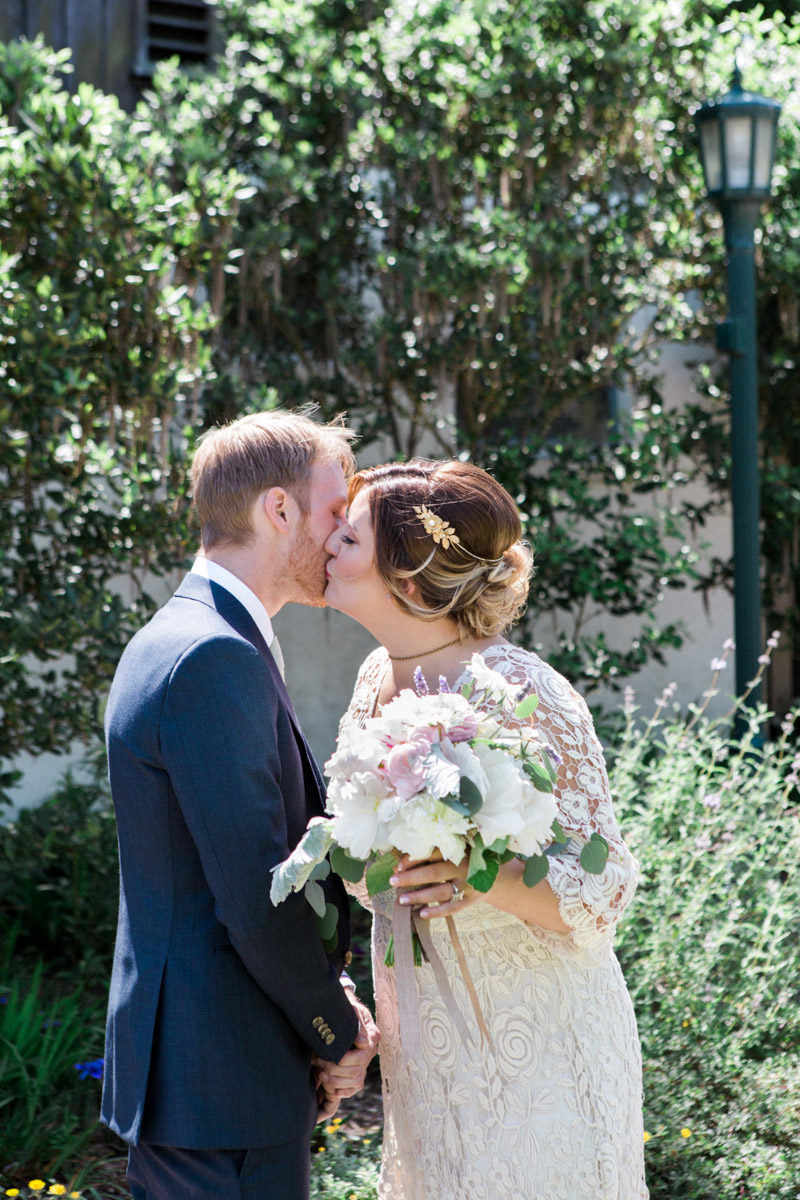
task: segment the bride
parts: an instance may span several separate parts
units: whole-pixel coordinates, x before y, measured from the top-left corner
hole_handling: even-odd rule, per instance
[[[381,644],[363,663],[342,726],[366,720],[412,682],[418,665],[429,682],[444,678],[453,690],[462,685],[474,652],[513,684],[530,685],[539,697],[537,722],[558,763],[555,797],[569,846],[551,859],[548,877],[531,889],[524,884],[520,860],[507,861],[488,894],[475,893],[466,883],[466,863],[400,861],[393,880],[400,903],[411,904],[429,931],[463,1011],[472,1016],[456,954],[443,917],[453,917],[492,1041],[479,1051],[462,1042],[428,964],[415,969],[422,1050],[409,1057],[400,1036],[395,970],[383,964],[392,925],[393,893],[358,897],[374,908],[373,957],[385,1108],[380,1200],[645,1200],[640,1052],[633,1008],[612,946],[615,923],[633,896],[637,869],[615,822],[602,751],[586,705],[565,679],[535,654],[515,646],[502,636],[523,610],[531,572],[531,554],[522,541],[519,514],[510,496],[486,472],[469,463],[415,461],[363,470],[350,483],[348,521],[330,538],[326,603],[359,621]],[[602,875],[587,875],[578,856],[594,830],[606,838],[611,852]]]

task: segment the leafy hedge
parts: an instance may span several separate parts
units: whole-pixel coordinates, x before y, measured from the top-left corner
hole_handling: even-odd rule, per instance
[[[622,740],[613,751],[611,774],[618,815],[642,869],[639,891],[620,939],[619,956],[635,1002],[645,1064],[645,1118],[648,1179],[653,1200],[734,1200],[762,1196],[777,1200],[795,1200],[800,1188],[800,947],[796,933],[800,898],[799,712],[789,713],[772,739],[763,737],[770,725],[765,712],[749,714],[747,732],[740,738],[730,736],[730,714],[712,719],[703,711],[713,691],[684,718],[667,692],[650,720],[644,723],[629,697]]]
[[[223,1],[219,6],[224,46],[211,73],[192,75],[167,62],[133,116],[86,84],[70,95],[62,83],[68,56],[22,40],[0,48],[0,414],[6,435],[0,448],[0,683],[4,713],[0,759],[61,748],[99,732],[98,709],[122,645],[150,611],[149,580],[185,561],[192,545],[183,468],[199,429],[251,407],[314,400],[325,413],[346,408],[367,442],[380,434],[396,453],[413,453],[424,435],[442,452],[472,455],[512,489],[528,521],[540,561],[526,629],[547,613],[546,652],[585,686],[614,681],[681,642],[680,625],[659,626],[655,612],[664,589],[704,581],[695,540],[714,504],[687,486],[701,474],[725,489],[724,397],[710,378],[711,418],[700,408],[664,414],[654,356],[664,336],[709,336],[709,316],[720,307],[721,259],[715,216],[704,201],[689,121],[696,100],[725,87],[738,34],[751,28],[761,39],[747,82],[787,99],[763,290],[781,319],[771,327],[765,387],[782,407],[796,391],[796,257],[797,119],[791,76],[797,29],[748,15],[735,31],[722,2],[632,5],[582,0],[516,3],[418,4],[399,21],[394,6],[313,0]],[[796,581],[797,469],[778,441],[767,437],[768,599],[791,625]],[[621,410],[605,435],[609,404],[627,390],[643,398],[630,429]],[[594,631],[597,614],[638,618],[637,634]],[[686,299],[700,290],[707,304],[695,314]]]

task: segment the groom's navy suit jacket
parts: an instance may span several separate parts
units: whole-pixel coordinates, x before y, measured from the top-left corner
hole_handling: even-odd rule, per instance
[[[346,896],[337,877],[324,881],[329,899],[341,909],[337,953],[327,957],[307,901],[295,894],[275,908],[270,901],[271,869],[297,844],[310,817],[323,813],[322,783],[270,651],[247,610],[224,588],[190,573],[172,598],[130,642],[120,661],[107,706],[106,725],[110,778],[118,829],[121,888],[119,918],[108,1014],[102,1117],[124,1140],[196,1149],[228,1149],[275,1145],[307,1136],[318,1112],[310,1070],[311,1053],[336,1062],[352,1046],[359,1022],[338,978],[349,939]]]

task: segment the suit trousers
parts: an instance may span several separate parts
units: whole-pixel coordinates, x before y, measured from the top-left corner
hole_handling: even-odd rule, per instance
[[[310,1186],[310,1150],[308,1137],[300,1140],[271,1147],[230,1150],[199,1150],[168,1147],[145,1143],[130,1147],[127,1176],[133,1200],[307,1200]]]

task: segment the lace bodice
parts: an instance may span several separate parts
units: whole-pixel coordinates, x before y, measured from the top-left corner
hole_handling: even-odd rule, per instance
[[[562,825],[570,840],[568,851],[550,861],[549,879],[570,934],[549,933],[483,902],[470,905],[454,918],[490,1037],[489,1045],[462,1042],[428,963],[413,970],[420,1029],[416,1053],[407,1053],[400,1021],[395,969],[383,964],[392,927],[393,897],[389,891],[374,897],[373,960],[385,1117],[379,1200],[648,1200],[644,1179],[640,1052],[633,1010],[611,943],[615,922],[632,897],[638,872],[614,819],[603,755],[588,709],[567,681],[534,654],[505,643],[483,651],[487,665],[518,685],[531,684],[539,697],[537,717],[544,738],[561,757],[555,793]],[[380,648],[364,662],[342,728],[373,715],[388,659]],[[433,919],[429,932],[461,1011],[472,1016],[456,953],[444,921]],[[595,829],[607,839],[611,853],[603,875],[589,876],[579,864],[580,849]],[[359,899],[368,904],[365,890],[357,888]]]

